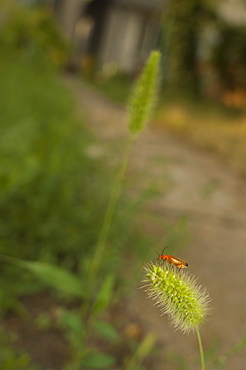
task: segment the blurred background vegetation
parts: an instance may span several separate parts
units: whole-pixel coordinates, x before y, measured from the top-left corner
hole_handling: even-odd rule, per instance
[[[162,53],[162,87],[159,108],[155,122],[159,127],[170,131],[194,145],[216,153],[223,161],[242,175],[245,176],[245,146],[246,124],[245,117],[246,95],[246,33],[245,6],[243,2],[239,0],[236,4],[229,0],[220,1],[198,0],[174,0],[167,2],[159,2],[159,14],[153,15],[159,19],[156,33],[153,37],[151,47],[157,47]],[[132,67],[128,73],[121,59],[116,55],[113,60],[100,63],[102,57],[88,48],[80,54],[78,65],[83,77],[87,79],[115,101],[125,104],[128,100],[131,83],[141,70],[141,55],[145,53],[149,45],[143,42],[138,52],[138,62],[132,63]],[[151,28],[150,20],[146,19],[145,29]],[[148,40],[148,32],[145,30],[141,37]],[[119,25],[119,33],[123,38],[124,30],[121,34]]]
[[[116,62],[100,65],[93,53],[84,50],[80,58],[54,17],[51,1],[24,2],[0,0],[0,118],[0,212],[1,216],[0,231],[0,313],[3,320],[1,338],[0,369],[89,369],[93,368],[116,369],[148,369],[153,362],[153,339],[150,335],[140,341],[137,327],[129,328],[131,334],[126,338],[118,321],[117,310],[125,312],[120,303],[123,296],[137,284],[125,272],[125,268],[138,268],[141,276],[141,264],[151,252],[142,248],[143,241],[133,220],[139,206],[139,200],[134,204],[128,201],[128,194],[123,191],[111,229],[98,279],[101,283],[94,286],[92,311],[85,312],[83,304],[86,297],[66,294],[62,287],[59,293],[47,289],[46,283],[16,262],[24,260],[50,264],[62,269],[50,271],[49,286],[54,278],[71,279],[71,284],[86,281],[86,273],[94,252],[116,171],[102,159],[90,156],[90,147],[97,141],[77,116],[73,98],[62,82],[60,74],[76,69],[82,79],[92,84],[116,101],[125,104],[128,98],[132,84],[140,72],[140,66],[127,74]],[[217,2],[190,0],[172,0],[160,19],[158,35],[151,49],[158,47],[163,51],[162,72],[162,86],[158,111],[154,123],[198,146],[219,153],[222,159],[245,176],[246,145],[245,93],[246,85],[246,25],[229,24],[216,13]],[[17,335],[11,332],[8,319],[14,313],[23,319],[26,327],[33,326],[41,333],[49,332],[50,343],[56,341],[60,344],[54,364],[49,358],[35,362],[41,355],[32,354],[31,345],[21,346]],[[165,236],[166,241],[179,247],[189,239],[185,220],[181,219]],[[215,36],[209,51],[205,53],[208,24]],[[48,314],[42,307],[43,302],[57,308]],[[38,313],[34,324],[28,312],[29,307]],[[12,326],[21,335],[24,327],[16,324]],[[52,337],[56,329],[60,338]],[[34,336],[31,328],[28,334]]]

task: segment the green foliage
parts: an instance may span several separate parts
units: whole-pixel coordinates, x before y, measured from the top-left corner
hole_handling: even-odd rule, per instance
[[[116,359],[113,357],[104,353],[102,353],[95,351],[90,351],[90,353],[88,354],[83,362],[83,366],[86,368],[93,369],[107,369],[111,366],[116,362]]]
[[[30,262],[18,260],[17,259],[13,262],[18,266],[28,270],[40,280],[46,284],[50,287],[54,288],[63,293],[73,297],[79,298],[83,297],[84,293],[83,287],[80,279],[75,275],[68,271],[63,268],[58,267],[52,264],[37,262]]]
[[[111,343],[114,343],[120,340],[120,336],[119,334],[113,325],[104,321],[95,321],[95,322],[93,325],[97,333],[104,339]]]
[[[94,299],[94,303],[93,312],[98,314],[99,313],[103,312],[113,301],[113,294],[114,286],[116,278],[114,274],[108,274],[103,280],[101,285],[97,292],[96,291],[96,295]]]
[[[71,355],[66,369],[107,369],[116,362],[116,357],[89,343],[93,332],[99,340],[112,345],[113,341],[119,339],[118,331],[109,323],[102,322],[102,314],[114,300],[116,280],[117,263],[112,264],[110,256],[110,245],[114,246],[114,253],[121,261],[121,249],[117,247],[125,237],[126,222],[120,222],[121,216],[120,212],[115,218],[115,207],[118,202],[123,178],[126,169],[131,141],[127,141],[127,146],[108,208],[105,205],[108,194],[110,175],[100,169],[101,161],[89,158],[87,149],[92,140],[81,125],[73,116],[70,96],[58,82],[53,70],[38,50],[31,60],[22,53],[15,59],[0,59],[0,78],[2,82],[0,89],[1,106],[0,111],[2,122],[0,129],[0,210],[1,224],[0,228],[1,296],[0,305],[7,301],[7,308],[16,303],[13,298],[27,291],[35,290],[37,280],[69,297],[79,298],[81,306],[75,311],[63,309],[59,311],[59,325],[68,341]],[[40,316],[37,323],[44,329],[52,324],[47,316]],[[132,363],[139,363],[147,353],[143,345]],[[91,275],[87,274],[91,261],[96,261],[96,266]],[[116,244],[112,239],[115,235],[115,229],[119,230]],[[106,208],[106,214],[102,228],[101,223]],[[79,271],[79,276],[68,270]],[[94,248],[98,239],[100,248]],[[38,279],[29,280],[31,274]],[[107,273],[101,279],[102,270]],[[95,250],[100,252],[99,257]]]
[[[64,64],[68,48],[65,41],[61,35],[61,33],[51,12],[44,8],[38,8],[22,6],[19,1],[11,0],[1,0],[0,5],[1,18],[0,27],[0,47],[3,53],[15,54],[20,51],[34,53],[36,49],[40,50],[48,56],[51,61],[57,65]]]
[[[91,330],[88,331],[88,329],[81,317],[78,311],[67,310],[63,308],[59,310],[59,326],[64,330],[64,334],[70,345],[71,357],[64,369],[78,369],[85,368],[106,369],[117,360],[112,356],[102,352],[95,348],[90,347],[87,343],[88,338],[91,334]],[[100,321],[98,322],[93,320],[94,328],[96,328],[96,332],[103,338],[112,343],[117,338],[118,338],[116,330],[108,323]]]
[[[80,267],[81,274],[85,273],[86,262],[93,252],[104,211],[109,189],[110,173],[103,170],[100,159],[91,159],[87,154],[87,149],[93,141],[81,123],[74,118],[71,97],[58,80],[53,70],[38,52],[32,60],[23,56],[16,56],[15,60],[0,58],[0,114],[1,118],[0,133],[0,253],[21,259],[51,262],[63,261],[63,267],[70,268]],[[9,308],[13,303],[10,292],[16,296],[23,291],[23,280],[27,281],[29,274],[21,272],[14,267],[2,263],[0,281],[1,293],[0,297],[1,307]],[[30,282],[29,287],[34,287],[34,282]],[[123,236],[125,225],[121,227]]]
[[[72,116],[72,107],[70,97],[47,69],[43,70],[29,65],[27,60],[19,59],[12,63],[1,61],[1,83],[0,90],[1,104],[0,109],[1,117],[0,154],[1,158],[0,175],[1,193],[0,197],[1,237],[0,244],[2,253],[29,259],[35,258],[47,258],[54,253],[61,254],[69,250],[71,254],[76,251],[83,238],[89,245],[93,240],[85,225],[91,216],[96,224],[97,217],[92,212],[91,196],[96,193],[93,171],[94,164],[87,158],[85,151],[89,138]],[[21,249],[16,247],[21,245]]]
[[[60,308],[58,312],[59,316],[59,326],[62,330],[69,344],[71,352],[79,357],[78,354],[85,352],[84,344],[84,340],[86,335],[86,328],[84,323],[81,317],[78,312],[72,310],[68,310],[65,308]]]
[[[125,369],[128,370],[133,370],[142,368],[140,366],[143,361],[144,358],[150,353],[154,346],[155,342],[155,337],[153,334],[149,334],[149,335],[145,337],[143,341],[141,342],[136,351],[130,360],[126,365]]]

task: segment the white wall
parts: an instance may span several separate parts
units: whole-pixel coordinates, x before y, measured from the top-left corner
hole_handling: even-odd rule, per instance
[[[85,0],[62,0],[61,3],[61,7],[59,10],[58,19],[64,33],[68,40],[72,40],[74,36],[75,27],[78,20],[81,15],[81,12],[86,2]]]
[[[99,59],[102,64],[113,61],[117,62],[121,69],[126,72],[132,72],[138,62],[139,55],[138,54],[138,45],[141,34],[143,22],[142,16],[133,11],[126,10],[119,8],[117,8],[110,11],[101,47]]]

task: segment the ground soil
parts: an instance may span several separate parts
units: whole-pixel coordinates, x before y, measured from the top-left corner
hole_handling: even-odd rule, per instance
[[[179,252],[179,257],[188,261],[191,273],[197,276],[200,283],[208,288],[212,301],[212,310],[208,321],[201,332],[205,348],[218,346],[218,354],[224,355],[243,338],[246,331],[246,183],[235,173],[211,154],[191,147],[177,139],[167,132],[150,126],[137,139],[132,149],[129,171],[133,180],[133,192],[156,185],[158,189],[158,196],[147,203],[145,215],[141,215],[144,227],[143,232],[147,238],[152,237],[163,239],[166,220],[178,221],[182,215],[186,215],[189,221],[189,227],[192,238],[186,247]],[[76,78],[67,77],[66,82],[76,98],[80,114],[85,117],[89,128],[98,139],[98,144],[89,147],[88,155],[108,157],[115,165],[119,160],[127,133],[127,112],[125,108],[115,104]],[[169,326],[166,316],[160,317],[159,311],[146,296],[144,290],[136,290],[127,303],[128,314],[139,320],[147,332],[155,332],[161,349],[159,356],[159,361],[151,370],[167,370],[182,368],[172,364],[167,365],[167,357],[180,356],[192,362],[197,355],[197,343],[194,334],[185,335]],[[246,370],[246,349],[227,359],[227,370]],[[189,365],[188,369],[199,369],[197,362],[195,366]]]
[[[38,293],[21,298],[20,302],[25,308],[25,315],[17,315],[13,312],[9,312],[1,323],[1,324],[7,334],[17,334],[16,343],[14,341],[13,348],[19,350],[19,353],[23,353],[23,351],[29,355],[31,363],[38,365],[37,370],[58,370],[62,369],[69,356],[68,345],[61,332],[56,326],[58,309],[60,305],[56,296],[54,296],[50,293],[44,292],[46,293]],[[38,325],[37,320],[39,316],[45,314],[52,318],[52,324],[47,328],[41,329]],[[7,369],[7,364],[5,363],[4,369]],[[14,368],[9,365],[10,370]],[[7,359],[12,363],[11,362],[11,358]],[[18,368],[13,370],[19,370]]]

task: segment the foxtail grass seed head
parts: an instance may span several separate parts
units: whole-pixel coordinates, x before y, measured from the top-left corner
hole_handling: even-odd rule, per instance
[[[146,63],[140,76],[136,83],[135,87],[133,90],[129,105],[129,117],[128,126],[130,133],[134,136],[143,130],[149,117],[152,112],[153,107],[156,100],[158,80],[159,80],[159,67],[161,55],[159,51],[153,51],[150,56]]]
[[[188,272],[181,270],[176,267],[166,263],[160,263],[151,263],[145,266],[146,278],[145,282],[147,282],[146,291],[149,297],[153,298],[161,309],[162,313],[168,315],[174,327],[186,333],[198,329],[203,322],[204,322],[208,312],[210,299],[207,291],[198,284],[196,279]]]

